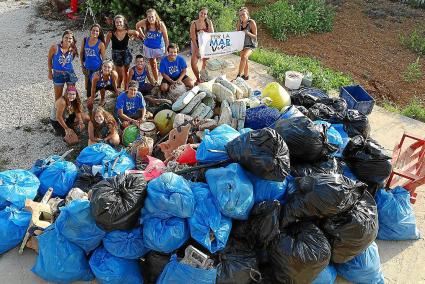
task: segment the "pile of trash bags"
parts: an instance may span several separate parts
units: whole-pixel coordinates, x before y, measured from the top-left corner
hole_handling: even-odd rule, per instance
[[[87,281],[95,278],[102,283],[334,283],[337,274],[355,283],[384,283],[375,239],[392,240],[418,239],[420,235],[417,229],[408,191],[402,188],[388,189],[383,186],[391,171],[390,155],[371,137],[368,117],[349,107],[343,98],[330,98],[323,90],[305,88],[289,93],[277,83],[267,86],[263,93],[254,92],[244,80],[229,81],[222,76],[181,94],[170,101],[166,125],[172,130],[155,141],[157,146],[168,137],[170,143],[146,150],[146,143],[139,149],[131,142],[127,148],[116,148],[104,143],[90,145],[80,152],[74,163],[56,155],[37,160],[31,170],[13,170],[0,172],[0,254],[20,244],[31,222],[31,212],[25,210],[26,202],[39,202],[50,188],[54,192],[48,203],[52,211],[46,227],[28,231],[37,244],[38,257],[32,271],[46,281],[59,282]]]

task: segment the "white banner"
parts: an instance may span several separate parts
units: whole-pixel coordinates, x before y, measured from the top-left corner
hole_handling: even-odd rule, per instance
[[[243,50],[244,41],[245,37],[245,33],[241,31],[236,31],[234,32],[226,32],[210,33],[202,32],[198,34],[198,38],[199,50],[201,58],[207,58],[229,54]]]

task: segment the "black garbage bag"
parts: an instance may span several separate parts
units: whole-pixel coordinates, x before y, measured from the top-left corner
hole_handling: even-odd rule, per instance
[[[313,162],[324,158],[329,154],[338,150],[338,148],[328,143],[326,133],[327,126],[323,124],[321,125],[315,125],[308,117],[294,117],[284,120],[278,120],[275,127],[276,131],[282,136],[289,149],[291,161],[298,161]]]
[[[286,202],[282,207],[281,212],[281,228],[296,221],[308,218],[320,218],[333,216],[348,210],[356,203],[368,186],[362,183],[354,181],[340,174],[319,174],[314,176],[307,176],[295,179],[297,190],[288,196]]]
[[[345,100],[341,98],[323,98],[325,99],[320,99],[318,103],[314,104],[308,111],[308,117],[313,120],[320,120],[325,121],[331,123],[342,123],[347,113],[347,104]]]
[[[344,159],[351,170],[358,179],[370,185],[383,184],[390,174],[392,169],[392,166],[390,161],[391,157],[386,154],[385,149],[372,139],[365,139],[359,135],[352,138],[347,145],[343,153]]]
[[[327,236],[331,244],[332,250],[332,261],[335,263],[344,263],[351,260],[359,254],[366,250],[369,245],[375,240],[378,232],[378,220],[377,207],[375,201],[369,193],[365,191],[361,199],[354,205],[352,209],[336,216],[330,217],[326,219],[321,223],[321,227]]]
[[[155,284],[158,278],[161,274],[165,266],[170,262],[171,254],[166,254],[154,251],[150,251],[144,258],[144,261],[141,262],[144,279],[146,284]]]
[[[228,154],[232,160],[240,164],[245,168],[256,175],[264,179],[283,182],[290,171],[289,150],[283,138],[273,129],[267,128],[251,131],[243,134],[226,144],[226,149]]]
[[[276,200],[267,200],[254,205],[251,211],[248,220],[244,221],[240,221],[234,220],[232,226],[231,236],[236,239],[242,242],[251,249],[265,249],[274,238],[280,233],[279,226],[280,211],[281,207],[280,202]]]
[[[311,283],[329,263],[331,256],[331,247],[323,232],[315,225],[311,222],[298,222],[284,229],[276,240],[272,242],[268,249],[270,262],[274,272],[274,283],[291,283],[304,284]]]
[[[370,133],[370,125],[367,116],[354,109],[349,109],[344,119],[344,129],[348,135],[349,137],[353,137],[357,135],[361,135],[366,139],[369,137]]]
[[[104,229],[105,231],[122,230],[126,230],[134,228],[137,223],[142,206],[143,206],[146,195],[146,182],[142,174],[131,174],[129,175],[119,175],[102,181],[93,186],[93,193],[91,199],[91,212],[95,219],[97,225]]]
[[[306,107],[302,106],[295,106],[304,116],[308,116],[308,109]]]
[[[99,174],[93,175],[92,171],[92,167],[88,165],[84,165],[79,168],[76,180],[75,181],[73,187],[75,188],[79,188],[85,192],[89,192],[92,187],[103,179],[103,178],[100,172]]]
[[[311,176],[319,174],[342,174],[342,171],[340,163],[335,157],[330,157],[328,160],[311,163],[301,163],[291,164],[291,175],[294,177],[298,177]]]
[[[302,88],[300,89],[292,92],[291,97],[291,101],[293,105],[302,106],[303,106],[308,109],[321,99],[326,98],[328,98],[328,95],[323,91],[316,88]]]
[[[218,253],[217,276],[217,284],[245,284],[258,283],[261,278],[261,274],[259,270],[255,251],[248,249],[241,243],[232,238],[228,242],[226,248]]]

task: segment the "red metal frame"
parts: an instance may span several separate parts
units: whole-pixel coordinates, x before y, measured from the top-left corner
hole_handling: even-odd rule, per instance
[[[396,145],[393,151],[392,160],[392,166],[393,168],[386,185],[387,188],[393,188],[396,186],[401,186],[408,190],[411,196],[410,203],[415,203],[417,194],[415,191],[418,186],[425,184],[425,139],[410,134],[404,133],[399,144]],[[406,143],[406,139],[415,141],[408,146],[402,144]]]

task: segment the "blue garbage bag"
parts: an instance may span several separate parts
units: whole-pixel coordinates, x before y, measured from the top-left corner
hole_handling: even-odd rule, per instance
[[[143,237],[143,231],[142,227],[137,227],[131,230],[118,230],[112,231],[107,233],[103,240],[103,245],[106,250],[111,254],[117,257],[128,259],[138,259],[144,256],[149,250],[145,245]]]
[[[76,245],[66,240],[66,238],[58,232],[54,225],[50,225],[41,235],[37,236],[39,251],[34,267],[32,268],[32,272],[47,281],[62,283],[67,283],[77,281],[89,281],[95,279],[91,271],[84,251]]]
[[[40,185],[39,179],[32,173],[30,171],[17,169],[18,170],[9,170],[0,172],[0,200],[7,201],[13,204],[19,208],[23,208],[25,205],[25,199],[34,199],[37,194],[37,191]]]
[[[345,162],[342,162],[341,164],[341,168],[343,172],[342,174],[346,177],[354,181],[359,181],[358,179],[351,170]]]
[[[128,283],[135,284],[143,284],[143,279],[139,265],[137,260],[120,258],[112,255],[103,247],[100,247],[95,250],[90,259],[89,263],[92,270],[98,281],[103,284],[124,284]]]
[[[280,114],[279,110],[275,109],[277,108],[272,108],[265,105],[260,105],[260,106],[252,108],[247,109],[246,112],[245,123],[245,127],[251,128],[254,130],[265,128],[270,126],[279,118]]]
[[[39,178],[40,180],[39,194],[44,195],[50,187],[53,188],[53,192],[52,196],[57,197],[55,196],[64,197],[68,194],[74,183],[78,173],[77,168],[73,163],[66,161],[57,161],[48,167],[41,173]]]
[[[148,183],[147,192],[147,196],[145,200],[144,207],[148,212],[162,218],[174,217],[187,218],[193,215],[195,203],[195,200],[189,184],[183,177],[173,173],[169,172],[160,175],[159,177],[152,180]]]
[[[56,229],[69,241],[77,245],[87,253],[99,246],[105,234],[103,230],[97,226],[94,218],[91,213],[90,201],[86,200],[73,200],[72,202],[60,210],[60,214],[55,223],[56,225]]]
[[[55,162],[60,160],[62,159],[61,156],[56,155],[52,155],[44,159],[37,159],[36,161],[30,170],[30,171],[38,177],[39,177],[43,170]]]
[[[233,163],[224,168],[209,169],[206,173],[205,176],[215,201],[223,215],[234,219],[247,220],[251,209],[254,203],[253,185],[252,184],[246,175],[242,167],[238,163]]]
[[[379,228],[377,238],[383,240],[415,240],[420,238],[420,234],[417,228],[416,223],[415,214],[410,202],[410,195],[408,191],[401,187],[397,187],[389,192],[384,189],[378,190],[375,196],[375,199],[377,204],[378,212]]]
[[[27,229],[29,225],[31,217],[31,213],[27,211],[24,211],[12,205],[3,209],[0,213],[0,254],[4,253],[20,244],[24,237]]]
[[[197,150],[196,155],[196,160],[202,163],[215,162],[229,159],[225,146],[231,141],[240,135],[240,133],[227,124],[223,124],[211,131],[205,130],[204,137]],[[221,151],[219,152],[210,152],[209,150]]]
[[[357,256],[353,259],[345,263],[341,264],[335,264],[338,275],[346,279],[347,280],[357,284],[384,284],[384,279],[382,274],[379,254],[378,247],[374,241],[365,251]]]
[[[103,160],[112,160],[117,155],[117,151],[109,145],[104,143],[97,143],[88,146],[83,149],[80,153],[76,160],[76,163],[79,167],[83,165],[87,165],[91,166],[96,165],[101,165]]]
[[[256,204],[268,200],[276,200],[283,201],[286,192],[287,186],[287,182],[286,177],[283,182],[279,182],[275,181],[262,179],[259,177],[247,171],[244,173],[246,173],[253,186],[254,198],[254,203]]]
[[[215,203],[207,184],[203,183],[192,183],[191,186],[196,201],[195,210],[193,216],[188,219],[191,237],[206,248],[212,253],[219,251],[225,247],[232,227],[231,219],[222,215]]]
[[[216,282],[217,268],[206,269],[196,268],[187,264],[182,263],[178,261],[176,255],[172,255],[170,262],[166,265],[163,271],[155,284],[176,284],[180,283],[191,284],[215,284]]]
[[[334,266],[330,264],[322,271],[321,272],[312,283],[313,284],[333,284],[335,281],[337,276],[337,272]]]
[[[297,187],[295,181],[295,177],[291,176],[293,175],[288,175],[285,180],[287,184],[287,188],[285,196],[292,194],[297,191]],[[284,200],[280,203],[282,204],[286,201]]]
[[[172,217],[165,219],[149,216],[149,214],[143,214],[141,220],[143,227],[143,236],[146,247],[153,250],[164,253],[170,253],[179,248],[188,240],[190,235],[189,230],[186,219],[176,217]]]
[[[341,146],[340,147],[339,151],[337,153],[342,155],[342,154],[350,139],[350,138],[344,128],[344,124],[331,124],[332,127],[339,133],[341,137],[343,142]]]
[[[109,157],[111,156],[105,157],[102,161],[102,176],[105,178],[112,177],[120,174],[124,174],[126,170],[134,169],[136,165],[133,158],[123,149],[123,150],[119,152],[114,156]]]
[[[342,138],[340,133],[329,123],[324,121],[318,120],[317,120],[313,122],[315,123],[313,124],[320,125],[325,125],[326,127],[326,131],[327,139],[328,143],[329,143],[335,146],[339,149],[343,146],[344,142]],[[333,154],[336,156],[339,155],[339,157],[342,157],[342,152],[339,151]]]

